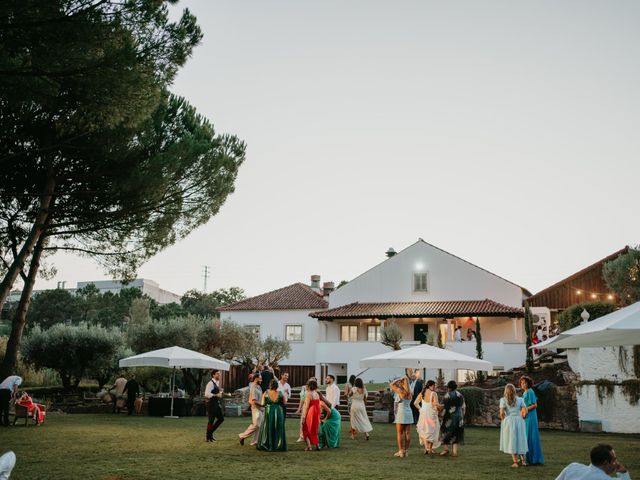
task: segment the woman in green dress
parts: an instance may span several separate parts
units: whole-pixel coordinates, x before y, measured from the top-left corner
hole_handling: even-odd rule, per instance
[[[319,429],[319,448],[338,448],[340,443],[341,415],[327,400],[323,398],[320,403],[321,408],[324,412],[324,417],[321,421]]]
[[[261,403],[264,408],[263,419],[257,445],[257,450],[268,451],[287,451],[286,437],[285,432],[285,407],[286,401],[281,392],[278,391],[278,380],[272,379],[269,385],[269,389],[263,394]]]

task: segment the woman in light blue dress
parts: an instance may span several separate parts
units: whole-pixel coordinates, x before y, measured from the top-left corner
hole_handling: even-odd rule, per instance
[[[533,384],[533,380],[527,376],[520,377],[520,387],[524,390],[523,399],[528,412],[525,419],[527,440],[528,451],[526,455],[526,463],[529,465],[540,465],[544,464],[544,458],[541,446],[540,434],[538,429],[537,402],[537,398],[532,388]]]
[[[523,466],[526,465],[525,456],[528,450],[526,432],[526,427],[524,418],[527,414],[527,410],[525,405],[523,399],[517,396],[515,388],[513,384],[506,384],[504,391],[504,396],[500,400],[500,415],[501,419],[500,440],[500,451],[510,454],[513,461],[512,468],[518,468],[518,455],[519,455]]]
[[[394,400],[396,408],[395,419],[397,437],[398,451],[393,455],[397,457],[407,457],[410,443],[411,433],[411,426],[413,423],[413,414],[411,407],[412,394],[408,377],[404,376],[390,383],[390,387],[394,394]]]

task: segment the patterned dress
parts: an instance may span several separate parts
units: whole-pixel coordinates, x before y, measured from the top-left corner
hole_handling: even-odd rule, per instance
[[[443,402],[444,408],[444,412],[442,424],[442,443],[446,445],[460,443],[464,443],[464,414],[466,406],[462,394],[456,390],[448,392],[445,396]]]

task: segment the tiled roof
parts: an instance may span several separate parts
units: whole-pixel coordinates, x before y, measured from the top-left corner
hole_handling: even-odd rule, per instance
[[[301,283],[296,283],[289,286],[246,299],[220,308],[219,311],[274,310],[303,310],[324,309],[328,307],[328,303],[324,300],[322,296],[306,285]]]
[[[311,313],[312,317],[323,320],[361,318],[387,318],[410,317],[425,317],[450,318],[464,316],[498,316],[521,317],[525,314],[522,309],[501,304],[488,299],[483,300],[438,301],[420,302],[378,303],[353,303],[332,309]]]

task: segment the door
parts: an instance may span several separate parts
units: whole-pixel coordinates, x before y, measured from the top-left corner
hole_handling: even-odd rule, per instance
[[[418,341],[423,344],[427,343],[428,333],[428,324],[414,324],[414,341]]]

